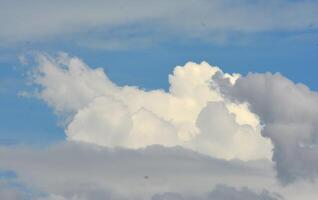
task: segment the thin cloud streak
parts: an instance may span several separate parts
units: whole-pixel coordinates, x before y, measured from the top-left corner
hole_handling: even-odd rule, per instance
[[[194,1],[190,0],[180,1],[147,1],[143,0],[139,1],[129,1],[125,0],[121,1],[106,1],[92,0],[89,4],[85,1],[40,1],[36,0],[20,1],[12,0],[14,1],[1,1],[0,12],[1,13],[0,22],[1,31],[0,36],[0,41],[5,42],[13,43],[17,41],[35,41],[67,35],[83,35],[80,40],[87,38],[87,34],[94,33],[103,33],[107,34],[119,29],[124,28],[131,30],[133,34],[139,30],[149,30],[154,33],[159,31],[161,35],[172,35],[185,38],[210,38],[216,36],[223,38],[230,33],[252,33],[274,31],[303,31],[317,29],[318,25],[317,15],[318,5],[317,1],[291,1],[287,0],[273,1],[241,1],[239,2],[230,0],[224,1],[219,0],[209,1],[202,0]],[[118,45],[111,44],[102,46],[116,46]],[[129,41],[129,33],[125,39]]]

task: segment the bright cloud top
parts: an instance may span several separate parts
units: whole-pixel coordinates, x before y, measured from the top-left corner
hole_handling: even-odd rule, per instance
[[[183,66],[177,66],[169,77],[170,88],[168,93],[162,90],[147,91],[131,86],[118,86],[110,80],[101,68],[92,69],[79,59],[63,54],[54,58],[44,55],[38,55],[38,66],[35,71],[33,81],[41,87],[39,97],[52,106],[58,115],[63,116],[66,124],[65,132],[68,140],[92,143],[109,147],[117,147],[138,148],[156,144],[167,146],[180,145],[218,158],[229,159],[237,158],[243,160],[270,158],[272,147],[270,140],[261,136],[261,128],[259,118],[250,111],[246,103],[236,103],[223,97],[212,77],[219,74],[233,85],[238,77],[238,73],[231,75],[222,72],[219,68],[204,62],[198,64],[190,62]]]
[[[301,178],[314,180],[318,173],[317,133],[318,127],[318,94],[302,84],[296,84],[279,74],[257,74],[251,73],[244,77],[238,74],[227,74],[217,67],[204,62],[197,64],[190,61],[183,66],[177,66],[169,77],[170,88],[168,92],[161,90],[146,91],[133,86],[118,86],[110,80],[101,68],[93,69],[77,58],[62,54],[56,57],[51,57],[43,54],[38,56],[38,65],[33,74],[33,82],[40,86],[38,96],[50,105],[61,118],[65,126],[65,131],[68,140],[84,142],[110,147],[122,147],[136,149],[154,144],[158,144],[168,147],[179,145],[216,158],[248,160],[272,158],[275,163],[280,182],[288,183]]]

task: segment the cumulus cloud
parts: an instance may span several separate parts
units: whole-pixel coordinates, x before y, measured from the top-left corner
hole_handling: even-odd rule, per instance
[[[318,96],[317,92],[311,90],[303,84],[296,84],[279,74],[273,74],[269,73],[261,74],[251,73],[245,77],[242,77],[236,81],[235,85],[227,84],[227,87],[223,87],[224,93],[238,101],[249,103],[249,108],[260,117],[261,123],[265,124],[261,135],[270,138],[274,145],[274,152],[273,159],[276,163],[279,179],[286,183],[294,180],[300,177],[308,179],[313,179],[317,176],[318,168],[318,163],[317,132],[318,128],[317,124],[318,120]]]
[[[271,0],[269,1],[250,1],[246,0],[238,2],[231,0],[224,1],[220,0],[207,1],[203,0],[191,1],[193,0],[176,1],[167,0],[157,1],[143,0],[136,2],[126,0],[118,1],[105,1],[93,0],[88,3],[82,0],[78,1],[67,1],[57,0],[53,2],[33,0],[23,1],[11,0],[9,1],[5,0],[0,2],[0,13],[2,13],[0,20],[1,31],[0,36],[0,41],[20,41],[41,39],[59,35],[78,33],[83,34],[89,37],[91,33],[107,33],[102,35],[111,35],[110,33],[123,29],[131,30],[124,37],[134,39],[124,43],[133,44],[136,40],[135,35],[144,34],[143,32],[150,32],[150,39],[155,33],[168,34],[189,37],[199,37],[208,38],[212,36],[223,40],[229,32],[248,33],[277,30],[289,31],[298,30],[305,30],[317,28],[317,12],[318,4],[315,0],[297,1],[282,0],[278,1]],[[88,41],[83,43],[86,45],[97,46],[97,48],[122,48],[121,42],[115,37],[110,36],[106,38],[93,36],[91,45]],[[135,30],[136,25],[142,32]],[[60,13],[56,17],[56,11]]]
[[[146,91],[132,86],[118,86],[110,80],[101,68],[93,69],[77,58],[62,54],[56,57],[51,57],[43,54],[38,56],[38,66],[33,74],[33,82],[41,87],[37,96],[48,103],[63,120],[68,141],[76,141],[87,142],[109,147],[115,147],[138,148],[156,144],[167,146],[179,145],[217,158],[249,160],[255,159],[270,158],[275,162],[279,180],[283,183],[289,183],[300,178],[314,180],[318,171],[317,135],[318,95],[302,84],[296,84],[279,74],[273,74],[269,73],[261,74],[250,73],[245,77],[238,74],[227,74],[217,67],[204,62],[198,64],[189,62],[182,66],[177,66],[169,77],[170,86],[169,91],[157,90]]]
[[[147,91],[131,86],[118,86],[110,80],[101,68],[93,69],[88,66],[79,59],[63,54],[57,57],[51,57],[42,54],[38,56],[38,66],[33,74],[33,82],[41,87],[37,96],[48,103],[55,111],[59,115],[64,117],[65,131],[68,140],[75,141],[87,142],[109,147],[120,146],[130,148],[138,148],[154,144],[169,146],[181,145],[218,158],[232,159],[236,158],[244,160],[270,158],[272,146],[269,140],[261,136],[260,132],[261,128],[258,117],[249,111],[246,103],[239,104],[223,98],[219,90],[210,86],[215,84],[211,77],[217,73],[233,83],[240,76],[223,73],[218,67],[212,66],[204,62],[200,64],[190,62],[183,66],[178,66],[169,77],[170,87],[169,92],[158,90]]]
[[[254,137],[252,136],[259,133],[257,132],[247,125],[238,125],[235,120],[235,115],[231,114],[227,109],[225,105],[221,103],[212,103],[210,102],[201,112],[198,117],[197,121],[197,125],[200,130],[200,134],[193,140],[197,141],[193,144],[198,145],[196,148],[197,150],[203,149],[203,152],[211,152],[211,155],[221,155],[218,157],[226,158],[230,158],[234,156],[234,158],[239,158],[243,160],[247,160],[252,158],[256,158],[260,155],[265,155],[269,149],[264,148],[260,148],[260,145],[264,145],[264,138],[260,137]],[[222,149],[227,149],[227,151],[223,151]],[[210,133],[213,131],[213,134]]]

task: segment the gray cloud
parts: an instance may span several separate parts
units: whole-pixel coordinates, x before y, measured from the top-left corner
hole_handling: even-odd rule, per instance
[[[15,179],[11,177],[6,177],[0,176],[0,199],[7,200],[18,200],[27,199],[28,197],[28,195],[25,190],[24,192],[21,186],[19,189],[19,185]]]
[[[1,187],[0,185],[0,199],[7,200],[22,200],[24,198],[22,192],[18,190],[10,188],[5,187]]]
[[[107,1],[94,0],[89,2],[81,0],[79,1],[66,1],[58,0],[54,2],[50,1],[28,0],[29,1],[5,0],[0,2],[0,11],[1,15],[0,22],[1,31],[0,36],[0,41],[15,41],[36,40],[75,33],[79,33],[84,34],[86,39],[91,33],[109,33],[125,27],[132,31],[128,33],[126,38],[130,38],[134,33],[134,27],[141,27],[138,29],[145,29],[153,35],[158,35],[155,33],[175,35],[179,38],[181,34],[185,37],[195,37],[208,38],[212,36],[223,40],[229,32],[249,33],[276,30],[282,30],[286,31],[295,30],[304,30],[317,28],[318,24],[317,10],[318,6],[317,2],[312,0],[302,1],[294,1],[284,0],[276,1],[272,0],[268,1],[250,1],[246,0],[238,2],[231,0],[222,1],[220,0],[209,1],[201,0],[170,1],[166,0],[160,1],[130,1],[126,0],[118,1],[107,0]],[[109,45],[103,44],[102,47],[118,46],[111,42]],[[110,41],[107,38],[105,42]]]
[[[24,200],[103,200],[107,199],[114,200],[148,200],[152,198],[177,198],[181,197],[186,200],[223,200],[232,196],[250,199],[281,199],[277,192],[289,200],[312,200],[318,195],[317,184],[298,181],[291,185],[283,186],[276,181],[272,163],[266,160],[250,161],[245,162],[236,160],[228,161],[212,158],[181,147],[150,146],[146,148],[133,150],[132,149],[108,148],[80,143],[63,143],[44,148],[32,148],[24,146],[6,147],[0,147],[0,170],[9,170],[17,173],[11,189],[6,186],[10,193],[14,190],[22,195]]]
[[[211,192],[204,196],[190,196],[186,197],[181,194],[177,193],[169,193],[157,194],[153,196],[151,200],[277,200],[282,199],[284,198],[280,195],[276,193],[270,193],[269,191],[265,190],[259,193],[253,191],[246,187],[243,188],[239,190],[234,187],[230,187],[226,185],[217,185],[212,192]]]
[[[318,94],[314,91],[312,91],[303,84],[296,84],[279,74],[272,74],[270,73],[260,74],[251,73],[244,77],[239,78],[234,86],[222,83],[221,89],[226,94],[239,101],[248,101],[251,111],[256,113],[260,118],[264,126],[262,131],[262,135],[271,139],[274,145],[274,151],[273,160],[275,161],[278,172],[278,176],[282,182],[287,183],[295,180],[299,178],[314,179],[318,173],[318,123]]]
[[[180,193],[172,192],[168,192],[155,194],[148,199],[155,200],[283,200],[284,198],[280,195],[276,193],[271,193],[266,190],[260,192],[256,192],[246,187],[241,189],[237,189],[234,187],[230,187],[226,185],[217,185],[213,190],[213,191],[199,196],[195,195],[185,195]],[[110,191],[100,190],[90,190],[84,189],[83,191],[74,195],[70,197],[67,197],[55,195],[50,195],[45,197],[41,197],[36,200],[64,200],[68,199],[77,200],[127,200],[130,198],[124,198],[112,195]]]
[[[257,200],[274,200],[283,199],[281,195],[274,193],[276,194],[271,194],[268,190],[264,190],[260,193],[259,194],[254,192],[248,188],[243,188],[239,190],[233,187],[231,187],[224,185],[218,185],[208,196],[208,200]]]
[[[239,161],[226,161],[213,158],[179,147],[168,148],[160,146],[151,146],[144,149],[133,150],[125,149],[110,149],[86,144],[66,143],[40,150],[23,147],[4,147],[0,149],[0,169],[9,169],[15,171],[19,179],[39,193],[49,195],[45,199],[59,198],[74,199],[149,199],[153,196],[169,192],[181,194],[186,197],[195,196],[204,196],[216,186],[221,183],[241,187],[245,186],[245,183],[252,183],[252,187],[258,190],[269,187],[275,183],[274,174],[271,169],[271,163],[264,161],[243,162]]]

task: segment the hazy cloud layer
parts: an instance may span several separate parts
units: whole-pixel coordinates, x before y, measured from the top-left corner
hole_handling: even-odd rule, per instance
[[[32,198],[37,199],[77,199],[90,200],[113,199],[172,199],[176,195],[183,199],[208,199],[219,200],[226,199],[231,196],[239,200],[244,199],[259,200],[262,196],[266,199],[280,199],[275,193],[263,191],[263,188],[276,191],[281,187],[276,183],[271,161],[253,161],[249,162],[220,160],[178,147],[151,146],[144,149],[133,150],[129,149],[108,148],[92,145],[72,143],[66,143],[40,149],[24,147],[0,147],[0,170],[9,169],[15,171],[19,180],[34,191]],[[251,189],[236,189],[225,185],[229,185],[239,188],[247,186]],[[9,191],[2,191],[2,195],[14,195]],[[225,186],[217,186],[222,183]]]
[[[18,190],[6,187],[4,187],[0,185],[0,199],[7,200],[22,200],[24,198],[22,192],[18,191]]]
[[[165,147],[157,145],[135,150],[129,149],[109,148],[93,145],[68,142],[44,148],[16,147],[0,147],[0,170],[10,170],[16,172],[16,182],[19,180],[23,187],[6,187],[6,191],[1,189],[4,195],[12,195],[16,193],[27,198],[23,199],[42,200],[103,200],[107,199],[114,200],[155,200],[162,199],[173,200],[177,199],[192,200],[198,199],[203,200],[275,200],[287,199],[292,200],[312,200],[318,195],[317,191],[318,185],[314,183],[299,182],[286,186],[281,186],[275,178],[275,173],[272,162],[266,160],[250,161],[246,162],[237,160],[228,161],[217,159],[180,147]]]
[[[81,0],[61,1],[63,0],[49,1],[29,0],[25,1],[11,0],[3,0],[0,4],[0,25],[1,29],[0,36],[0,42],[31,41],[52,38],[52,37],[76,33],[79,38],[78,43],[84,46],[90,46],[94,48],[118,49],[124,49],[137,42],[145,46],[158,40],[157,36],[167,35],[189,37],[211,38],[218,41],[226,40],[227,36],[232,33],[251,33],[269,31],[304,31],[318,28],[317,14],[318,4],[315,0],[296,1],[284,0],[254,1],[212,0],[214,1],[198,0],[170,1],[166,0],[158,1],[150,0],[131,1],[127,0],[115,1],[109,0],[105,1],[93,0],[89,2]]]

